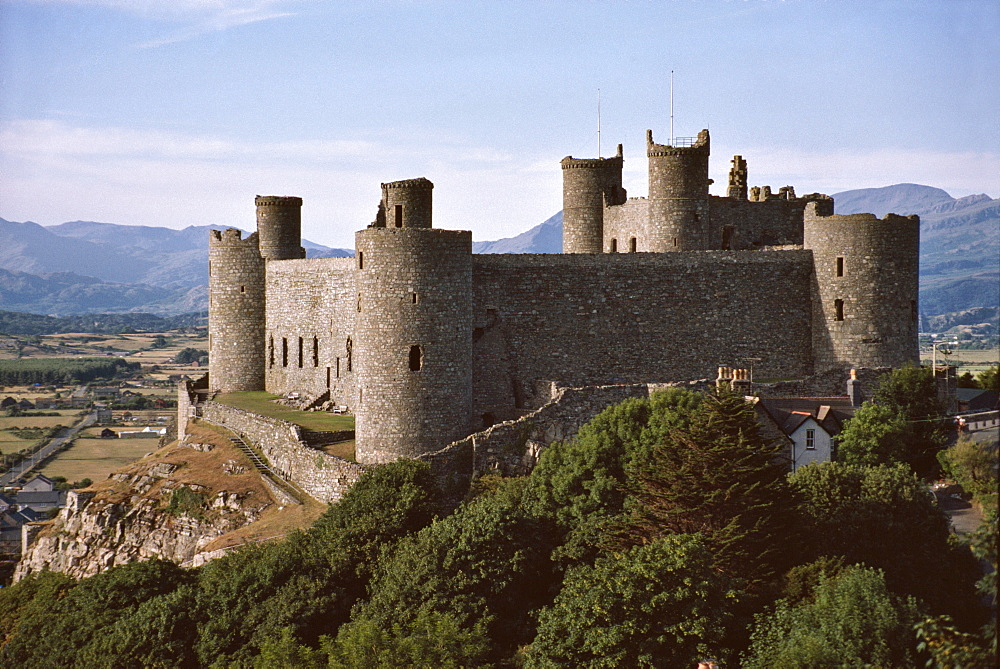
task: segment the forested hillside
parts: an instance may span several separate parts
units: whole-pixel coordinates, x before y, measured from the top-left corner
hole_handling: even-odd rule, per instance
[[[45,572],[0,591],[0,662],[3,666],[156,667],[235,666],[274,667],[692,667],[711,657],[729,666],[922,666],[928,651],[919,649],[913,626],[920,624],[925,645],[950,648],[966,667],[989,666],[988,643],[978,631],[989,619],[974,586],[980,570],[969,548],[952,540],[946,517],[904,461],[806,466],[790,477],[774,461],[775,447],[761,439],[753,409],[741,396],[672,390],[609,408],[582,429],[574,440],[548,448],[531,476],[518,479],[480,478],[457,510],[445,509],[426,465],[403,461],[372,469],[311,528],[274,544],[252,545],[189,572],[159,560],[118,567],[81,581]],[[988,548],[994,535],[985,533],[977,545]],[[984,531],[996,532],[996,515]]]

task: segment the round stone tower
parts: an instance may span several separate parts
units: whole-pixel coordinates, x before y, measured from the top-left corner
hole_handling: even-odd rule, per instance
[[[599,253],[603,251],[603,228],[604,206],[624,202],[624,191],[622,187],[623,152],[621,143],[617,148],[617,155],[611,158],[579,159],[568,156],[561,161],[563,177],[563,240],[562,253]]]
[[[385,218],[385,227],[400,228],[432,228],[432,197],[433,183],[425,178],[418,178],[382,184],[382,198],[381,205]]]
[[[257,232],[243,239],[241,230],[231,228],[223,231],[211,230],[209,238],[209,387],[222,392],[264,390],[265,353],[263,344],[265,329],[265,262],[259,252]]]
[[[880,220],[872,214],[828,215],[830,206],[823,202],[811,202],[806,205],[804,224],[804,248],[812,250],[815,275],[813,302],[813,343],[815,372],[833,368],[862,367],[894,367],[918,362],[918,282],[919,218],[915,216],[904,217],[891,214]]]
[[[357,286],[358,290],[355,353],[358,395],[354,403],[356,419],[356,457],[360,463],[381,463],[434,451],[470,433],[472,378],[472,260],[470,231],[431,230],[428,210],[424,226],[408,226],[404,201],[404,224],[397,228],[392,223],[392,208],[399,200],[387,198],[389,225],[372,227],[356,233]],[[383,193],[390,194],[408,190],[395,184],[385,184]],[[429,199],[430,187],[420,187]]]
[[[701,250],[709,249],[709,188],[708,168],[710,149],[709,130],[702,130],[695,140],[675,140],[676,146],[656,144],[653,140],[652,131],[648,129],[647,134],[649,220],[647,240],[648,251],[657,252]]]
[[[260,255],[266,260],[298,259],[305,257],[305,252],[301,245],[301,217],[302,199],[298,197],[272,196],[259,196],[255,198]]]

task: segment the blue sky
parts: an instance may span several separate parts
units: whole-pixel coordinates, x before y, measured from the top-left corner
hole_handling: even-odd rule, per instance
[[[647,127],[661,143],[670,137],[670,70],[675,72],[675,135],[694,136],[703,126],[711,129],[713,193],[723,194],[731,155],[747,158],[751,185],[794,186],[799,194],[915,182],[944,188],[956,197],[981,192],[1000,197],[1000,3],[995,0],[880,1],[796,0],[531,1],[117,0],[0,0],[0,217],[49,225],[77,219],[178,228],[209,223],[252,228],[254,194],[302,195],[304,237],[332,246],[353,247],[353,232],[373,220],[382,182],[424,176],[435,182],[435,227],[471,229],[477,241],[512,236],[537,224],[561,208],[560,158],[597,156],[597,90],[601,91],[601,153],[610,155],[618,142],[625,144],[625,185],[631,196],[646,195],[644,136]]]

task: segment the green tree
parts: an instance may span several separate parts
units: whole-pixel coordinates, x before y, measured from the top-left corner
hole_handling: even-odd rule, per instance
[[[527,654],[527,667],[693,667],[698,658],[710,653],[720,653],[724,631],[736,593],[729,587],[727,579],[713,568],[711,552],[698,535],[672,535],[626,551],[599,558],[594,565],[579,565],[569,572],[554,603],[540,612],[537,635]]]
[[[979,624],[982,612],[976,600],[974,583],[978,576],[978,565],[968,549],[951,537],[949,521],[924,484],[904,465],[870,467],[846,465],[837,461],[800,467],[789,479],[799,498],[802,547],[807,553],[806,561],[824,556],[842,557],[847,564],[861,563],[884,571],[889,588],[895,593],[913,595],[927,604],[933,613],[953,615],[965,625]]]
[[[947,444],[950,421],[945,415],[945,405],[938,399],[936,383],[929,369],[913,366],[896,369],[881,379],[870,402],[866,402],[846,425],[837,439],[838,458],[850,464],[864,465],[906,463],[923,478],[934,478],[939,470],[936,454]]]
[[[795,497],[786,480],[787,464],[780,459],[779,444],[768,442],[761,436],[754,409],[744,398],[728,391],[708,394],[693,412],[689,424],[674,428],[660,437],[649,458],[637,469],[630,489],[635,499],[632,513],[619,536],[627,544],[644,543],[667,534],[700,532],[711,547],[715,566],[729,574],[756,580],[769,578],[793,565],[794,525]]]
[[[671,432],[690,423],[693,410],[700,404],[703,395],[678,389],[653,393],[649,398],[630,399],[606,409],[579,430],[572,440],[552,445],[544,451],[529,480],[528,499],[535,514],[554,519],[562,531],[568,533],[565,544],[557,550],[556,557],[573,561],[593,558],[610,521],[623,513],[627,497],[627,486],[630,476],[649,460],[655,447]]]
[[[534,637],[534,623],[530,614],[550,598],[549,590],[559,581],[549,557],[558,537],[551,522],[537,518],[523,501],[525,481],[515,478],[462,506],[453,514],[400,541],[395,551],[383,558],[371,583],[370,598],[355,610],[350,626],[394,630],[393,634],[402,638],[420,634],[421,618],[431,612],[448,614],[464,629],[484,628],[490,641],[490,655],[494,660],[510,656],[519,645]],[[365,633],[344,631],[345,639],[353,639]]]
[[[971,494],[986,508],[996,508],[998,489],[997,471],[998,465],[998,452],[996,446],[981,443],[964,434],[954,445],[940,452],[938,457],[945,472]]]
[[[992,390],[1000,392],[1000,365],[994,365],[981,372],[977,375],[977,379],[979,387],[985,389]]]
[[[897,667],[914,665],[915,647],[911,629],[919,614],[915,599],[895,597],[889,590],[881,573],[873,569],[852,565],[832,576],[823,573],[810,598],[796,603],[781,599],[773,610],[756,616],[750,651],[743,664],[748,669],[801,669],[831,667]]]
[[[483,624],[480,620],[470,626],[461,625],[455,615],[423,606],[408,624],[393,623],[386,627],[371,619],[363,619],[343,627],[335,640],[325,639],[321,647],[328,657],[329,667],[337,669],[395,669],[399,667],[408,667],[416,669],[456,669],[483,665],[489,644]]]
[[[269,639],[280,638],[284,629],[289,627],[297,640],[314,648],[322,634],[332,634],[349,616],[351,607],[364,596],[372,570],[381,552],[390,548],[398,539],[427,525],[438,510],[437,490],[428,466],[422,463],[402,461],[381,466],[365,473],[338,504],[332,505],[309,531],[295,534],[282,543],[248,547],[207,564],[199,572],[195,611],[199,631],[196,649],[200,665],[207,666],[217,662],[249,663]]]

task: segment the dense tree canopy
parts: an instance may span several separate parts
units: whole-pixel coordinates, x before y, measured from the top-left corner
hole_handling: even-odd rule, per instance
[[[934,657],[980,657],[990,646],[973,583],[981,575],[969,550],[950,536],[947,519],[908,465],[823,463],[786,475],[780,454],[760,436],[751,406],[736,395],[673,390],[609,407],[567,442],[547,448],[531,476],[519,479],[483,478],[456,509],[442,507],[442,494],[427,465],[404,461],[372,468],[310,528],[270,544],[252,545],[191,571],[158,560],[115,568],[81,581],[47,572],[0,590],[0,666],[93,667],[405,667],[694,666],[694,661],[716,656],[728,666],[829,666],[837,663],[905,666],[916,651],[914,606],[921,607],[923,648]],[[889,385],[877,407],[913,412]],[[976,547],[995,564],[995,536]],[[995,575],[980,588],[995,598]]]

